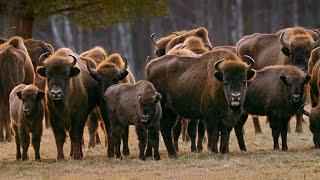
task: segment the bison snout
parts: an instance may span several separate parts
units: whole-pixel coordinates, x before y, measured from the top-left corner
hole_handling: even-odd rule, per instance
[[[149,120],[150,116],[151,115],[142,115],[142,120],[140,121],[145,122],[147,122]]]
[[[60,90],[51,90],[51,97],[55,100],[60,100],[62,96],[62,91]]]
[[[293,95],[292,97],[294,102],[299,102],[300,98],[300,95]]]
[[[30,110],[29,109],[25,109],[23,110],[25,115],[30,115]]]
[[[241,94],[239,93],[232,93],[231,96],[231,106],[239,106],[240,104]]]

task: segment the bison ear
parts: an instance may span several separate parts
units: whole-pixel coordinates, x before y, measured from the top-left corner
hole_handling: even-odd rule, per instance
[[[223,80],[223,76],[221,72],[217,71],[214,73],[215,78],[222,82]]]
[[[16,94],[20,100],[21,98],[21,90],[20,90],[16,92]]]
[[[120,74],[120,76],[119,80],[123,80],[128,74],[128,73],[127,69],[124,73]]]
[[[162,97],[160,93],[158,92],[156,92],[155,104],[156,103],[157,103]]]
[[[247,80],[249,80],[254,77],[255,73],[255,71],[251,69],[249,71],[248,69],[247,76]]]
[[[284,55],[289,56],[290,56],[290,52],[288,48],[284,47],[283,46],[281,50]]]
[[[71,67],[70,76],[70,77],[74,77],[78,75],[80,73],[80,69],[76,67]]]
[[[287,83],[287,77],[285,75],[281,75],[280,78],[286,85]]]
[[[45,95],[45,92],[41,90],[39,90],[37,94],[37,98],[39,101],[43,99]]]
[[[46,77],[46,70],[43,66],[39,66],[36,71],[38,75],[43,76],[41,77]]]
[[[306,74],[305,79],[305,83],[304,81],[305,84],[309,82],[311,78],[312,77],[308,74]]]

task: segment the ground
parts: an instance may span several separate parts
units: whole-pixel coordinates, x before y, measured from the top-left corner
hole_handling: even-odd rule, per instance
[[[230,154],[226,155],[213,155],[207,150],[206,145],[203,153],[190,153],[190,143],[186,144],[180,140],[180,150],[178,159],[172,159],[167,157],[167,153],[162,138],[160,140],[160,152],[162,160],[156,161],[149,159],[142,161],[138,159],[138,143],[134,128],[130,127],[130,149],[131,155],[122,159],[107,159],[105,145],[98,145],[94,148],[84,147],[84,160],[74,160],[69,157],[70,145],[69,137],[64,147],[66,160],[56,162],[56,148],[53,134],[51,129],[45,129],[41,145],[41,150],[42,162],[38,162],[34,161],[34,152],[32,147],[29,148],[29,152],[30,160],[23,162],[15,160],[15,143],[0,143],[0,179],[89,179],[197,179],[201,178],[210,179],[320,179],[320,150],[315,150],[312,140],[312,135],[308,127],[308,122],[303,124],[304,134],[292,133],[288,134],[288,141],[289,151],[285,152],[272,150],[273,146],[271,131],[268,124],[266,124],[264,119],[259,120],[262,126],[263,134],[255,135],[252,120],[248,119],[245,128],[245,139],[247,147],[247,152],[240,151],[233,131],[231,134],[230,143]],[[88,140],[88,132],[85,128],[85,143],[87,146]],[[293,130],[295,127],[295,120],[291,119],[291,126]],[[100,130],[100,138],[104,139]]]

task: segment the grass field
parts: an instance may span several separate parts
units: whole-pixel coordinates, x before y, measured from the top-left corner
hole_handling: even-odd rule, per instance
[[[210,179],[314,179],[320,179],[320,151],[315,149],[312,140],[312,135],[308,127],[308,122],[303,124],[304,133],[300,134],[292,133],[288,134],[288,140],[289,152],[272,151],[273,145],[271,131],[268,124],[265,124],[265,120],[261,119],[263,134],[255,135],[252,121],[249,119],[245,126],[245,137],[247,148],[247,152],[241,152],[238,147],[234,132],[232,132],[230,142],[230,154],[226,155],[213,155],[205,148],[203,153],[190,153],[190,144],[186,144],[180,140],[180,150],[178,159],[172,159],[167,157],[167,153],[162,138],[160,140],[160,152],[162,160],[156,161],[149,159],[141,162],[138,158],[138,143],[135,132],[134,127],[130,127],[130,137],[129,144],[131,155],[122,159],[107,159],[105,145],[98,145],[91,149],[84,147],[84,160],[74,160],[69,157],[70,145],[69,137],[64,147],[66,160],[56,162],[56,148],[53,134],[51,129],[45,129],[41,145],[41,152],[42,162],[38,162],[34,161],[34,152],[32,147],[29,148],[29,156],[30,160],[23,162],[15,160],[15,142],[0,144],[0,179],[111,179],[197,179],[201,178]],[[88,136],[87,129],[85,129],[85,142],[86,146],[88,142]],[[294,132],[295,120],[291,120],[291,125]],[[100,130],[100,138],[104,139]]]

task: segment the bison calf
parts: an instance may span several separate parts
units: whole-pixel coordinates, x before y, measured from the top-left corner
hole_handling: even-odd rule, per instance
[[[21,159],[21,153],[20,151],[21,145],[23,150],[22,156],[22,160],[28,159],[27,153],[30,142],[30,134],[32,134],[32,144],[34,148],[35,152],[35,159],[40,161],[40,155],[39,151],[42,132],[42,122],[44,115],[44,104],[42,100],[45,94],[44,92],[33,85],[28,85],[22,84],[15,87],[10,94],[10,100],[9,98],[10,106],[10,114],[12,121],[12,125],[15,133],[16,151],[16,156],[17,160]]]
[[[113,145],[115,149],[115,153],[116,157],[121,157],[120,150],[120,145],[121,141],[120,136],[121,132],[129,125],[135,125],[137,134],[139,141],[139,145],[140,153],[139,157],[141,160],[145,160],[145,156],[146,138],[148,137],[149,144],[153,147],[154,151],[154,156],[155,160],[160,160],[160,156],[158,148],[159,144],[159,124],[162,113],[160,102],[161,95],[156,91],[154,87],[150,82],[142,80],[134,84],[125,83],[125,84],[114,85],[107,89],[104,95],[110,121],[112,136],[112,143],[109,142],[109,145]]]

